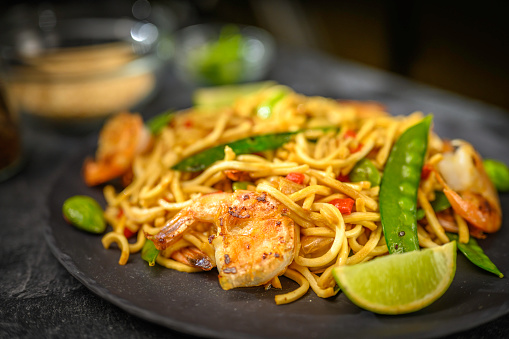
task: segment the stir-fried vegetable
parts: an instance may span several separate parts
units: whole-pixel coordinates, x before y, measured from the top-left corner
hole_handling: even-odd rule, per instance
[[[440,212],[445,210],[451,207],[451,205],[444,193],[441,191],[436,191],[435,194],[435,200],[434,200],[430,202],[432,207],[435,212]],[[425,215],[425,213],[423,209],[418,209],[417,212],[417,220],[421,220]]]
[[[278,133],[255,136],[242,139],[229,143],[216,146],[205,150],[183,160],[174,166],[173,169],[188,172],[195,172],[200,171],[208,167],[217,161],[223,159],[225,155],[224,150],[225,146],[229,146],[236,154],[247,154],[276,149],[277,148],[290,141],[291,137],[298,132],[286,132],[284,133]]]
[[[349,179],[353,182],[365,181],[369,181],[372,187],[378,186],[380,184],[381,178],[380,174],[378,170],[372,162],[372,161],[366,158],[363,158],[354,166],[349,175]]]
[[[465,256],[470,261],[477,266],[502,278],[503,274],[499,270],[483,251],[474,238],[470,237],[468,243],[462,243],[458,241],[458,235],[453,233],[446,233],[450,240],[456,240],[458,248]]]
[[[427,148],[429,131],[433,116],[428,116],[417,124],[407,129],[398,139],[394,145],[385,167],[380,190],[380,208],[381,220],[386,241],[390,253],[399,253],[419,250],[419,244],[417,234],[417,221],[416,216],[417,194],[422,169]]]
[[[106,223],[103,214],[103,210],[97,201],[88,196],[81,195],[77,195],[67,199],[62,206],[63,217],[70,223],[80,229],[92,233],[100,234],[104,232],[106,228]]]
[[[142,249],[141,254],[142,259],[148,262],[149,266],[154,266],[155,264],[156,259],[159,254],[159,250],[157,249],[152,241],[147,239]]]
[[[149,119],[145,124],[152,134],[155,135],[159,134],[164,127],[168,125],[172,119],[174,114],[174,110],[168,110]]]

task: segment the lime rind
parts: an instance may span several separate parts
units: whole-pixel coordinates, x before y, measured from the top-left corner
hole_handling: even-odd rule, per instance
[[[357,265],[337,267],[333,270],[333,274],[340,287],[348,298],[355,304],[360,307],[375,313],[386,314],[402,314],[417,311],[431,304],[443,295],[453,281],[456,268],[456,242],[452,242],[442,246],[430,249],[390,255]]]

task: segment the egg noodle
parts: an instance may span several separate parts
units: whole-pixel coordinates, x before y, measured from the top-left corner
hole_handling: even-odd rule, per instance
[[[248,178],[247,190],[266,193],[284,205],[295,224],[293,262],[280,274],[298,283],[300,287],[290,292],[276,296],[276,304],[290,303],[304,296],[310,288],[321,298],[334,296],[339,291],[332,275],[332,269],[339,265],[354,265],[388,254],[380,220],[379,205],[379,186],[372,187],[369,181],[351,182],[346,179],[354,166],[363,158],[369,159],[382,174],[393,144],[406,129],[423,119],[423,114],[418,112],[405,116],[391,116],[378,103],[366,102],[340,101],[322,97],[310,97],[299,94],[284,86],[276,85],[239,98],[231,106],[213,109],[193,108],[177,113],[166,127],[157,135],[149,152],[136,156],[132,165],[132,180],[122,191],[118,192],[110,185],[103,187],[107,205],[105,217],[114,230],[103,237],[103,245],[107,248],[115,242],[121,251],[120,264],[126,264],[130,255],[141,251],[146,241],[146,235],[155,235],[165,226],[166,222],[201,196],[219,191],[233,192],[232,184],[236,181],[228,173],[236,173]],[[251,136],[299,130],[289,142],[277,149],[250,154],[235,154],[231,148],[225,147],[225,157],[204,170],[196,173],[178,171],[170,169],[183,159],[214,146]],[[448,224],[440,221],[430,204],[435,198],[435,191],[444,188],[433,174],[422,180],[418,193],[418,203],[426,216],[417,224],[420,247],[433,247],[449,242],[443,226],[460,234],[460,241],[468,242],[469,232],[467,224],[462,217],[452,212]],[[211,224],[198,222],[175,243],[161,251],[156,261],[159,265],[182,272],[198,272],[202,270],[175,259],[174,253],[184,248],[196,248],[210,257],[213,263],[215,250],[210,238],[216,231]],[[435,165],[443,158],[444,141],[431,132],[425,163]],[[277,91],[284,91],[285,95],[272,108],[269,115],[256,112]],[[354,202],[351,212],[342,213],[331,201],[350,197]],[[298,183],[287,178],[290,173],[303,173],[303,181]],[[277,276],[264,285],[281,289],[281,282]],[[129,234],[134,234],[136,240],[127,240]]]

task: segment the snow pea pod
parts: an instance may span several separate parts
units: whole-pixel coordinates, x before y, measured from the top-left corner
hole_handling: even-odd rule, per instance
[[[203,170],[217,161],[223,159],[225,155],[224,150],[225,146],[229,146],[236,154],[247,154],[276,149],[281,146],[290,141],[292,136],[299,131],[294,132],[289,132],[269,134],[250,137],[212,147],[185,159],[172,167],[173,169],[188,172],[195,172]]]
[[[77,195],[66,199],[62,207],[63,218],[79,229],[92,233],[100,234],[104,232],[106,228],[106,224],[102,209],[98,202],[89,196],[81,195]]]
[[[416,213],[417,199],[417,191],[428,143],[428,137],[432,118],[431,114],[403,132],[394,145],[385,166],[380,188],[380,212],[382,225],[387,245],[390,253],[400,253],[419,250]]]
[[[451,241],[456,240],[458,248],[465,256],[467,259],[477,266],[487,271],[496,275],[501,278],[504,276],[496,266],[483,251],[474,238],[470,237],[468,243],[459,243],[459,235],[452,233],[445,233]]]

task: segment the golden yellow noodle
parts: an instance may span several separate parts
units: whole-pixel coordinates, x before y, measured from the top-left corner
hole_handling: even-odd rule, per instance
[[[227,174],[228,170],[243,173],[251,180],[248,189],[267,193],[284,205],[295,223],[295,249],[293,262],[282,274],[300,285],[296,290],[276,296],[276,304],[283,304],[297,300],[307,293],[310,287],[319,296],[325,298],[335,295],[339,290],[332,276],[333,268],[340,265],[352,265],[388,254],[381,226],[378,199],[379,187],[371,187],[370,182],[345,182],[337,179],[348,174],[359,160],[367,157],[382,172],[394,142],[404,130],[423,117],[419,112],[406,116],[391,117],[380,108],[362,109],[362,104],[344,103],[321,97],[306,97],[285,88],[288,93],[273,109],[271,117],[267,119],[256,116],[256,108],[281,86],[275,86],[239,99],[230,107],[212,110],[192,109],[177,114],[171,123],[160,132],[149,152],[135,157],[132,168],[132,182],[117,194],[112,186],[104,187],[104,195],[108,206],[104,214],[114,231],[104,236],[103,243],[106,248],[114,241],[122,252],[119,264],[126,264],[130,253],[139,252],[145,243],[145,234],[157,234],[167,221],[202,195],[218,191],[233,192],[232,181]],[[227,146],[224,158],[198,173],[188,173],[172,170],[171,167],[186,157],[216,145],[253,135],[300,130],[292,140],[278,149],[254,154],[236,154]],[[202,270],[179,261],[171,256],[187,247],[195,248],[206,254],[215,266],[214,245],[208,238],[216,233],[211,224],[198,223],[179,240],[161,252],[156,261],[161,266],[184,272],[197,272]],[[418,195],[418,202],[426,216],[418,225],[419,244],[423,247],[433,247],[449,241],[430,203],[439,184],[433,176],[422,181]],[[425,162],[435,164],[441,160],[442,141],[432,133]],[[331,203],[338,198],[351,198],[355,202],[352,213],[343,213]],[[455,215],[461,242],[468,241],[468,227],[462,218]],[[284,178],[290,173],[304,174],[303,183],[294,183]],[[136,240],[129,243],[124,232],[137,233]],[[282,287],[276,276],[265,286]],[[323,129],[332,126],[337,130]]]

